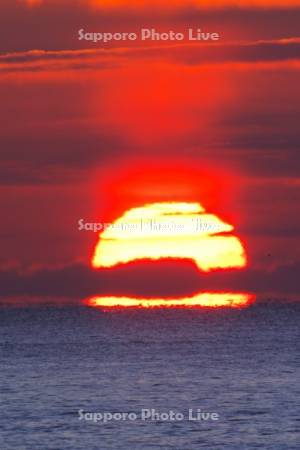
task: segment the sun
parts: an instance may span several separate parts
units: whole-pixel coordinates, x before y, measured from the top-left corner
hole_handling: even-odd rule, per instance
[[[246,254],[242,243],[238,237],[232,234],[234,227],[230,224],[226,223],[214,214],[207,213],[200,203],[178,202],[162,202],[149,204],[128,210],[112,224],[108,224],[101,234],[92,259],[92,267],[97,268],[110,267],[143,259],[157,260],[166,258],[179,259],[191,259],[201,271],[207,272],[215,269],[238,268],[245,267],[247,263]]]
[[[248,306],[253,299],[253,295],[246,293],[228,293],[230,292],[219,293],[203,292],[190,297],[178,298],[150,298],[144,299],[140,298],[120,297],[113,296],[103,297],[93,297],[87,301],[87,305],[93,307],[98,307],[106,309],[115,308],[185,308],[222,308],[220,307],[240,308]]]
[[[104,228],[99,237],[92,259],[92,268],[111,268],[118,265],[141,260],[150,260],[155,261],[168,258],[175,259],[188,259],[193,261],[201,273],[215,270],[240,269],[247,266],[246,252],[241,241],[234,233],[234,226],[224,221],[216,215],[207,212],[199,202],[161,202],[147,204],[126,210],[117,220],[110,224],[105,224]],[[93,307],[99,307],[103,309],[134,308],[193,308],[244,307],[250,304],[254,297],[250,293],[227,292],[200,292],[190,297],[176,298],[138,298],[122,296],[110,296],[94,297],[87,300],[86,305]]]

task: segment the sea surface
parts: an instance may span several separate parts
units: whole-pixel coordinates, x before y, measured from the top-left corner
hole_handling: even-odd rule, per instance
[[[88,307],[65,307],[1,308],[0,313],[1,396],[0,413],[0,450],[106,450],[110,449],[131,450],[175,449],[242,450],[262,449],[271,450],[300,450],[300,368],[299,337],[300,307],[296,305],[271,305],[254,305],[246,309],[186,310],[142,310],[106,312]],[[217,414],[218,420],[189,420],[188,409]],[[136,420],[110,420],[105,423],[99,418],[104,413],[130,413]],[[148,411],[153,409],[161,416],[143,420],[140,412],[144,409]],[[181,420],[164,420],[172,411],[179,414]]]

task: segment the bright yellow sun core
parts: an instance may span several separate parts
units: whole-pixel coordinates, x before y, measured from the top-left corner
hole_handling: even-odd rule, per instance
[[[99,240],[91,263],[95,268],[108,267],[143,259],[157,260],[166,258],[187,259],[193,260],[201,271],[209,271],[214,269],[237,268],[243,267],[247,264],[245,251],[239,238],[232,234],[234,227],[212,214],[206,213],[205,209],[198,203],[172,202],[150,204],[128,210],[119,218],[100,233]]]

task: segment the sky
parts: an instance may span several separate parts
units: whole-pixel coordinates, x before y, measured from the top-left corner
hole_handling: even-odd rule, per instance
[[[88,295],[117,293],[147,295],[184,295],[205,288],[249,290],[264,298],[297,299],[300,293],[296,280],[300,268],[299,221],[300,177],[299,129],[300,103],[299,77],[300,65],[300,1],[221,1],[212,3],[207,1],[154,2],[142,1],[1,0],[0,9],[0,187],[1,217],[0,228],[1,250],[0,259],[1,303],[9,303],[20,297],[25,304],[33,299],[65,298],[77,300]],[[191,263],[164,261],[153,264],[145,262],[111,270],[91,271],[90,262],[98,237],[95,233],[78,231],[78,219],[94,222],[115,220],[124,210],[145,202],[183,199],[198,201],[233,224],[247,251],[249,265],[245,271],[200,275]],[[193,28],[220,33],[221,39],[216,42],[115,41],[106,44],[78,40],[78,29],[94,32],[137,32],[142,27],[181,32]]]

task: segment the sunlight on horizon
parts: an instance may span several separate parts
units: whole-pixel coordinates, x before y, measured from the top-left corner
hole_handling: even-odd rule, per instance
[[[185,297],[176,299],[160,298],[151,298],[147,299],[143,298],[134,298],[123,296],[104,296],[94,297],[87,300],[86,304],[91,307],[110,308],[161,308],[178,307],[193,308],[200,307],[204,308],[235,307],[247,307],[253,299],[252,294],[240,293],[208,293],[204,292],[191,297]]]

